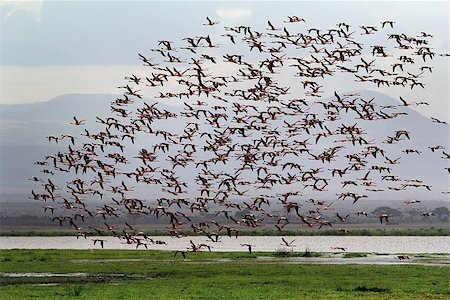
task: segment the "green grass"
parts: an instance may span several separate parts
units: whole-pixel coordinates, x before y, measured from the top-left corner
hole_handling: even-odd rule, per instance
[[[50,299],[295,299],[448,299],[450,295],[448,282],[450,267],[407,265],[384,266],[291,264],[279,263],[283,258],[274,253],[222,253],[212,252],[188,253],[186,261],[179,256],[173,259],[173,252],[164,251],[100,250],[5,250],[0,252],[0,272],[61,273],[87,273],[86,277],[22,277],[18,278],[0,277],[0,299],[25,299],[29,298]],[[303,256],[305,253],[290,253],[289,256]],[[266,260],[257,259],[260,255],[269,256]]]

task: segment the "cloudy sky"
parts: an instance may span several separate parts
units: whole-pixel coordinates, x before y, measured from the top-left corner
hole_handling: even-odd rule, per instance
[[[138,70],[141,64],[136,53],[150,53],[149,49],[157,45],[156,41],[164,39],[177,40],[190,35],[203,33],[206,15],[220,22],[221,26],[246,25],[261,31],[267,27],[267,20],[282,24],[288,15],[295,15],[307,19],[307,26],[326,29],[336,26],[340,21],[355,25],[379,25],[380,21],[395,20],[395,32],[415,35],[423,31],[433,34],[432,47],[436,53],[449,53],[449,1],[398,1],[347,2],[337,1],[242,2],[230,1],[167,1],[163,2],[147,1],[130,2],[126,1],[34,1],[30,2],[14,1],[1,1],[0,6],[0,104],[10,104],[46,101],[56,96],[69,93],[118,93],[117,86],[124,84],[124,77]],[[423,114],[449,120],[448,105],[450,90],[449,79],[450,59],[441,57],[432,62],[433,73],[426,81],[427,89],[423,91],[406,92],[416,100],[430,101],[431,106],[419,108]],[[382,87],[379,91],[397,97],[396,91]]]

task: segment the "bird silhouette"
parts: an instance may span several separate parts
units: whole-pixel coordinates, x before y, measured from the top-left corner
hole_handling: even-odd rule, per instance
[[[268,21],[263,29],[242,25],[220,28],[219,23],[207,17],[201,32],[192,34],[178,41],[170,37],[155,42],[149,52],[138,52],[138,58],[145,68],[145,74],[129,74],[118,88],[121,94],[111,101],[108,115],[95,118],[96,127],[89,128],[87,121],[73,117],[72,125],[82,126],[79,134],[55,134],[47,136],[48,141],[57,143],[58,151],[35,163],[41,174],[30,178],[33,187],[30,197],[33,201],[53,202],[43,207],[55,223],[86,234],[110,234],[137,248],[166,244],[162,241],[151,240],[128,218],[139,216],[156,223],[165,222],[170,236],[179,237],[187,231],[204,236],[208,242],[198,244],[191,241],[189,251],[211,250],[210,243],[221,243],[227,238],[237,238],[242,231],[268,227],[281,233],[291,227],[333,228],[333,222],[348,223],[354,214],[361,220],[370,214],[361,210],[363,201],[379,198],[375,193],[395,193],[402,196],[416,187],[428,193],[435,185],[417,178],[403,178],[399,170],[412,159],[436,154],[442,160],[450,159],[447,149],[441,145],[428,146],[431,152],[410,145],[416,134],[401,120],[410,118],[410,110],[430,104],[399,95],[400,102],[380,103],[378,97],[366,97],[364,93],[335,90],[328,98],[329,84],[343,75],[365,89],[391,88],[406,89],[428,88],[425,83],[438,63],[431,65],[428,61],[446,59],[446,55],[436,55],[431,46],[432,36],[424,31],[419,36],[403,33],[386,35],[393,45],[388,45],[384,31],[394,27],[395,21],[381,21],[381,26],[340,23],[327,28],[311,28],[302,17],[289,16],[275,22]],[[372,129],[385,126],[395,133],[381,139],[372,135]],[[349,201],[350,211],[331,213],[337,205],[332,200]],[[446,126],[447,122],[432,117],[429,123],[435,126]],[[381,224],[389,222],[390,214],[375,215]],[[420,201],[404,197],[404,204],[409,206]],[[79,229],[80,222],[86,222],[89,233]],[[282,245],[292,247],[294,242],[282,239]],[[253,244],[240,244],[251,253]],[[444,177],[450,170],[438,168]],[[106,240],[93,239],[103,247]],[[187,251],[176,251],[174,257],[180,252],[184,259]],[[373,36],[378,43],[366,43]],[[296,85],[287,79],[298,80]]]

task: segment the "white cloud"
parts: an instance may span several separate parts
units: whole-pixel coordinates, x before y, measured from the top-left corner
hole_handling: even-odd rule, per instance
[[[247,17],[251,16],[252,12],[250,9],[241,9],[243,8],[237,9],[229,9],[221,8],[216,10],[217,15],[224,18],[238,18]]]
[[[7,12],[5,16],[5,18],[7,18],[11,16],[16,12],[19,10],[23,10],[27,12],[31,13],[36,20],[40,20],[41,16],[42,1],[34,0],[36,1],[13,0],[15,1],[1,1],[0,4],[0,8],[3,7],[9,7]]]

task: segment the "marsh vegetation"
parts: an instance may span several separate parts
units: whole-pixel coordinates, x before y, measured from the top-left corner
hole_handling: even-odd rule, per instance
[[[448,299],[450,292],[448,284],[449,267],[441,266],[401,265],[387,266],[365,265],[339,265],[295,264],[280,263],[280,253],[223,253],[207,252],[189,253],[186,259],[169,251],[82,250],[5,250],[0,253],[1,293],[5,299],[22,299],[34,297],[45,299],[53,298],[106,299],[181,299],[361,299]],[[305,256],[305,253],[291,253],[290,255]]]

